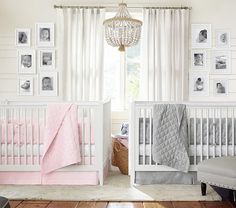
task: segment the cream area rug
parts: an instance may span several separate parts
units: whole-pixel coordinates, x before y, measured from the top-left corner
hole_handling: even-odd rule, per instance
[[[106,179],[104,186],[39,186],[29,185],[25,186],[17,185],[0,185],[0,195],[8,198],[18,200],[16,199],[41,200],[65,200],[88,201],[94,200],[99,201],[206,201],[217,201],[221,200],[220,196],[211,188],[207,187],[207,196],[201,196],[200,189],[200,185],[154,185],[130,186],[129,177],[121,174],[117,171],[112,171]]]

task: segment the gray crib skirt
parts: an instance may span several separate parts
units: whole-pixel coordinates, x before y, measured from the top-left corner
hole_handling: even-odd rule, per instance
[[[142,185],[157,184],[187,184],[185,185],[193,184],[197,184],[197,173],[195,172],[189,172],[187,173],[175,171],[137,171],[135,175],[135,183],[138,184]]]

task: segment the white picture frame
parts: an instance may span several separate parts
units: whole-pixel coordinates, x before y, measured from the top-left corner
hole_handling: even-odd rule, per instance
[[[206,70],[207,64],[207,54],[205,50],[192,50],[191,57],[191,65],[193,70]]]
[[[222,29],[218,29],[216,30],[215,31],[215,46],[218,48],[229,48],[230,46],[230,32],[231,31]]]
[[[54,23],[36,23],[36,46],[39,47],[54,47]]]
[[[226,79],[213,79],[213,95],[216,96],[228,96],[228,80]]]
[[[35,74],[36,72],[35,55],[35,50],[28,49],[30,50],[19,50],[17,51],[18,67],[18,73],[21,74]]]
[[[33,77],[19,76],[18,79],[18,87],[17,91],[19,96],[32,96],[34,91],[34,86]]]
[[[31,43],[31,30],[28,28],[16,28],[15,31],[15,45],[18,47],[30,47]]]
[[[212,46],[212,37],[211,24],[192,24],[191,27],[191,38],[192,48],[211,48]]]
[[[212,62],[211,70],[212,74],[230,74],[231,72],[231,52],[229,51],[221,51],[215,50],[217,51],[212,51],[212,58],[211,62]]]
[[[54,70],[55,68],[55,50],[48,50],[44,49],[42,50],[38,50],[38,68],[42,71]]]
[[[57,96],[58,94],[58,79],[57,72],[41,72],[39,75],[38,79],[39,89],[39,95],[42,96]]]
[[[189,74],[189,95],[192,96],[209,96],[209,74],[205,72],[193,72]]]

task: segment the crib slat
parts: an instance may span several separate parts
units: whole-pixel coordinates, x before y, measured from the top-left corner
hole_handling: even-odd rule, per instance
[[[222,109],[220,108],[219,123],[219,139],[220,153],[219,152],[220,156],[222,156],[222,120],[221,122],[222,118]]]
[[[138,126],[140,127],[135,130],[137,131],[136,134],[140,136],[138,136],[138,141],[135,146],[135,150],[140,153],[139,154],[138,156],[137,154],[138,159],[137,161],[138,165],[141,165],[142,163],[141,158],[138,157],[141,156],[142,156],[142,151],[140,147],[142,146],[140,146],[141,144],[141,137],[140,133],[142,134],[144,133],[140,131],[141,125],[144,125],[142,124],[141,124],[141,120],[139,119],[142,119],[142,110],[143,109],[139,108],[137,110],[137,116],[138,114],[137,121],[137,126]]]
[[[0,124],[0,164],[2,164],[2,124]],[[2,112],[0,108],[0,117],[2,121]]]
[[[40,135],[41,137],[40,130],[40,112],[38,108],[36,112],[37,114],[36,113],[37,117],[37,127],[34,128],[37,128],[37,164],[40,165]],[[46,127],[46,121],[45,123],[46,115],[46,108],[43,108],[43,112],[44,118],[43,116],[44,122],[44,127]]]
[[[146,137],[146,127],[145,129],[146,125],[146,109],[143,109],[143,165],[145,165],[145,158],[146,154],[145,151],[146,141],[145,143]]]
[[[2,164],[2,144],[3,140],[2,135],[3,137],[2,133],[3,135],[2,124],[1,122],[0,125],[0,164]],[[0,112],[0,118],[2,122],[4,120],[3,115],[3,110],[1,107]]]
[[[24,158],[25,156],[24,160],[25,158],[25,165],[27,165],[27,124],[26,126],[27,122],[26,116],[27,117],[26,109],[25,107],[23,113],[24,111],[24,145],[23,143],[25,151]]]
[[[194,108],[194,165],[198,164],[197,163],[196,160],[197,162],[197,157],[196,159],[197,153],[197,149],[196,151],[197,147],[196,143],[197,135],[197,121],[196,123],[197,119],[196,121],[197,114],[197,110],[198,109]]]
[[[203,157],[203,109],[201,109],[200,120],[201,130],[200,131],[201,135],[200,139],[202,140],[200,142],[201,146],[200,160],[202,163]]]
[[[8,143],[8,119],[7,110],[9,109],[5,108],[5,113],[4,111],[5,115],[5,163],[7,166],[8,162],[8,151],[7,147]]]
[[[225,135],[226,139],[225,137],[226,142],[225,140],[226,144],[226,156],[228,156],[228,107],[226,107],[226,125],[225,123],[226,129],[225,127],[226,133]]]
[[[21,134],[21,125],[19,125],[18,128],[18,152],[17,150],[18,154],[17,156],[18,158],[18,165],[22,164],[21,163],[20,155],[21,153],[20,148],[21,144],[20,146]],[[20,112],[20,108],[17,108],[18,114],[18,120],[20,123],[21,119]]]
[[[12,151],[11,150],[12,154],[12,165],[14,165],[15,164],[14,159],[14,117],[13,119],[14,112],[13,114],[14,110],[12,107],[11,111],[11,115],[10,119],[12,124],[11,127],[11,136],[12,140],[11,145],[11,149]]]
[[[235,143],[234,130],[235,126],[234,128],[234,117],[235,119],[234,112],[234,108],[232,108],[232,156],[236,155],[235,154]]]
[[[82,152],[81,150],[82,156],[82,164],[85,164],[85,128],[84,121],[85,123],[84,116],[84,108],[82,108],[82,129],[81,127],[82,131],[82,141],[81,146],[82,144],[82,150],[81,148]]]
[[[149,122],[149,126],[150,124],[149,128],[150,132],[149,139],[149,146],[150,150],[149,159],[149,165],[152,165],[152,109],[150,109]]]
[[[32,124],[33,116],[33,110],[31,107],[30,112],[30,136],[29,134],[30,138],[31,150],[31,163],[33,166],[33,128]]]
[[[92,163],[91,152],[91,134],[92,136],[91,131],[91,109],[87,109],[88,115],[88,140],[89,138],[88,143],[89,153],[88,151],[89,156],[88,154],[89,160],[89,165],[93,164]]]
[[[185,109],[187,110],[187,114],[188,126],[187,124],[188,128],[188,143],[189,147],[188,151],[188,155],[190,155],[190,150],[191,138],[190,133],[191,135],[190,126],[190,116],[191,118],[190,109],[189,108]]]
[[[213,158],[215,158],[216,154],[216,148],[215,150],[216,144],[216,118],[215,120],[216,116],[215,113],[216,115],[216,110],[214,107],[213,112]]]
[[[207,133],[207,159],[209,159],[209,113],[210,109],[208,107],[207,110],[207,131],[206,129]]]

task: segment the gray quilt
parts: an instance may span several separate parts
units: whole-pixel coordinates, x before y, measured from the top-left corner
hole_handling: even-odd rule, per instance
[[[184,172],[188,172],[189,166],[190,164],[187,149],[188,149],[187,136],[187,123],[186,106],[181,104],[156,104],[153,108],[153,144],[152,148],[153,152],[153,159],[156,163],[168,166],[179,170]]]

